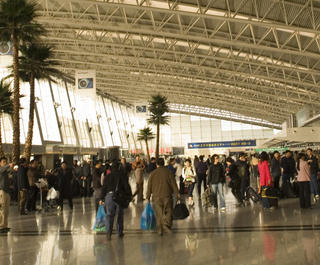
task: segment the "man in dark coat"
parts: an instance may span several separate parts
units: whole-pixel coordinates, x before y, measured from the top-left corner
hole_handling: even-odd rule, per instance
[[[38,191],[39,190],[36,185],[40,177],[40,173],[38,169],[38,163],[36,160],[32,160],[28,169],[27,173],[29,185],[28,193],[27,206],[27,210],[30,211],[35,211],[36,209],[36,202]]]
[[[73,177],[72,170],[70,167],[69,169],[66,161],[62,162],[61,166],[62,167],[57,170],[58,183],[58,187],[59,195],[58,204],[61,210],[63,210],[63,201],[64,199],[68,199],[70,209],[72,210],[73,208],[72,195],[71,185],[71,181]]]
[[[21,158],[19,161],[19,165],[17,175],[18,196],[18,199],[19,211],[21,215],[25,215],[26,213],[25,208],[27,196],[27,190],[29,189],[29,185],[27,173],[28,167],[27,168],[27,163],[25,158]]]
[[[172,195],[175,194],[177,199],[181,198],[180,197],[179,191],[173,174],[168,168],[164,167],[164,159],[160,157],[157,161],[157,169],[152,172],[149,177],[148,182],[147,196],[147,200],[150,201],[151,195],[154,203],[154,209],[156,217],[158,229],[158,234],[162,235],[164,231],[170,234],[172,233],[171,228],[172,224],[173,206],[173,200]]]
[[[84,196],[86,197],[90,197],[92,195],[91,192],[92,173],[91,166],[91,160],[87,160],[89,161],[84,161],[82,168],[82,174],[83,174],[82,178],[84,181],[85,185]]]

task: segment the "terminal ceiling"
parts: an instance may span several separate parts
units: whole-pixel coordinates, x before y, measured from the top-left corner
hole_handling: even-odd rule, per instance
[[[168,97],[175,110],[190,114],[195,109],[213,109],[220,113],[232,113],[250,118],[251,123],[276,127],[304,106],[309,104],[317,113],[320,106],[319,82],[320,78],[320,2],[309,0],[188,0],[176,1],[146,0],[38,0],[40,17],[38,19],[48,30],[45,41],[54,46],[55,56],[64,70],[73,73],[77,69],[95,69],[97,73],[97,89],[102,93],[106,93],[130,104],[147,101],[151,95],[159,92]],[[215,116],[214,111],[206,116]],[[238,120],[236,116],[229,119]]]

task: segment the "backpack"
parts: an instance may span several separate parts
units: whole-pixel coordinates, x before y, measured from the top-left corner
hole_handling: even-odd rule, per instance
[[[241,179],[246,177],[246,166],[244,165],[238,165],[237,169],[237,173],[238,175]]]

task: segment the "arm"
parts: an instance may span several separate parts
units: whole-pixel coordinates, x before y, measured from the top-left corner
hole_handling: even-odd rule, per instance
[[[183,168],[182,171],[182,176],[184,180],[186,179],[185,170],[185,168]]]
[[[171,172],[169,178],[170,185],[173,191],[177,198],[181,197],[180,196],[176,181],[175,182],[175,178],[173,174]]]
[[[211,172],[212,170],[210,166],[208,170],[207,181],[208,186],[210,182],[211,183],[212,178],[211,174],[212,176]]]
[[[153,174],[151,173],[148,180],[147,191],[147,192],[146,198],[149,202],[151,197],[152,191],[152,184]]]
[[[266,162],[265,166],[266,180],[268,185],[270,186],[271,184],[271,180],[272,180],[268,164]]]

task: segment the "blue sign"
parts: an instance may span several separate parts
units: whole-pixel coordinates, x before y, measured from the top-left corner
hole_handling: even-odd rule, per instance
[[[245,147],[256,146],[256,140],[243,140],[239,141],[234,141],[216,142],[211,142],[193,143],[188,143],[188,149],[192,149],[209,148],[222,148],[241,147]]]

